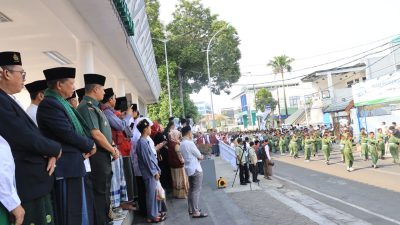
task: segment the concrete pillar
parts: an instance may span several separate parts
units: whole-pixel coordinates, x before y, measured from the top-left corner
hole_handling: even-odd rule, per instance
[[[77,58],[77,73],[76,80],[75,84],[77,89],[83,87],[84,87],[84,83],[83,74],[88,73],[93,73],[95,72],[94,67],[94,62],[93,43],[91,42],[77,40],[76,42]]]
[[[117,97],[124,97],[126,95],[125,88],[125,84],[126,80],[122,78],[123,79],[118,79],[117,82],[117,86],[116,86],[117,88],[116,93],[115,93]]]
[[[329,91],[330,95],[330,99],[331,98],[333,102],[336,102],[334,94],[333,80],[332,76],[332,72],[328,72],[327,76],[328,86]]]

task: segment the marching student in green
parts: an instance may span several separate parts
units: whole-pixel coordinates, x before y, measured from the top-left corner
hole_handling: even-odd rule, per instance
[[[283,134],[281,134],[279,138],[279,148],[281,155],[285,155],[286,148],[285,145],[285,138]]]
[[[364,161],[368,160],[369,156],[368,151],[368,136],[366,132],[365,133],[365,128],[362,128],[360,132],[359,140],[361,147],[361,157],[362,157]]]
[[[271,135],[271,143],[274,154],[275,153],[278,151],[278,144],[279,138],[275,135]]]
[[[297,135],[298,138],[297,143],[297,149],[298,151],[302,151],[303,150],[302,146],[303,147],[302,145],[304,137],[303,134],[299,133]]]
[[[317,153],[317,146],[316,137],[315,133],[311,133],[309,139],[311,141],[310,145],[311,143],[311,154],[315,157]]]
[[[290,151],[290,156],[293,156],[294,159],[298,158],[298,139],[296,134],[293,134],[292,138],[291,139],[289,147]]]
[[[371,166],[374,168],[378,168],[377,164],[379,156],[378,150],[377,146],[378,142],[375,138],[375,136],[374,132],[370,132],[369,134],[368,143],[368,150],[371,155],[373,165]]]
[[[400,139],[394,136],[393,131],[394,130],[389,130],[389,137],[388,141],[389,145],[389,149],[392,156],[393,160],[394,163],[399,164],[399,149]]]
[[[341,154],[341,162],[345,163],[343,162],[345,162],[344,159],[344,150],[346,138],[345,135],[341,135],[339,146]]]
[[[343,150],[345,163],[347,167],[347,171],[350,172],[354,170],[352,166],[353,166],[354,159],[352,151],[353,146],[352,142],[352,138],[351,134],[347,133],[344,135],[345,137],[343,144],[344,142],[344,148]]]
[[[382,128],[378,128],[376,138],[378,142],[377,144],[378,152],[380,156],[380,160],[381,159],[383,160],[385,156],[385,140],[386,138],[384,133],[383,135]]]
[[[328,166],[329,164],[331,149],[331,145],[333,138],[334,137],[331,137],[329,132],[325,132],[323,137],[321,139],[322,146],[322,150],[324,155],[325,161],[325,162]]]
[[[313,144],[313,140],[309,134],[305,134],[305,146],[304,150],[305,162],[309,162],[310,161],[311,153],[311,149]]]
[[[321,134],[319,130],[318,129],[315,133],[315,139],[316,153],[318,153],[318,151],[322,150],[322,147]]]
[[[289,148],[290,138],[290,134],[287,132],[285,135],[285,151],[288,152],[289,152]]]

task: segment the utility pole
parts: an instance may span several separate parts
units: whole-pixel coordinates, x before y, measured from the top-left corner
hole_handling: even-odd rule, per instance
[[[182,107],[182,118],[185,118],[185,108],[184,104],[183,87],[183,79],[181,69],[179,66],[178,71],[178,76],[180,91],[180,100]]]
[[[227,25],[216,32],[211,38],[208,44],[206,52],[207,63],[208,81],[208,86],[210,90],[211,109],[212,111],[212,126],[214,130],[216,126],[215,121],[215,116],[213,102],[212,85],[210,73],[209,53],[210,51],[211,44],[214,38],[221,32],[227,28],[229,27]]]

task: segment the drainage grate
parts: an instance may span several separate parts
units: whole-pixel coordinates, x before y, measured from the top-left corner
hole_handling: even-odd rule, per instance
[[[0,12],[0,23],[8,22],[12,22],[12,20],[4,14],[5,13]]]

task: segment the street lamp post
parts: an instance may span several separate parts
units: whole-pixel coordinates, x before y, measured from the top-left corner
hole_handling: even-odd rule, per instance
[[[209,50],[210,52],[211,43],[216,36],[221,32],[227,28],[229,27],[227,25],[216,32],[211,38],[208,44],[206,52],[207,56],[207,63],[208,81],[208,86],[210,90],[211,107],[212,115],[212,126],[214,130],[216,126],[215,122],[215,118],[213,102],[213,96],[211,86],[210,68],[209,61]]]
[[[152,40],[157,40],[164,43],[164,49],[166,65],[167,79],[168,96],[169,108],[169,115],[171,118],[173,114],[172,113],[171,96],[170,87],[169,70],[168,60],[167,49],[167,45],[168,39],[154,39]]]

